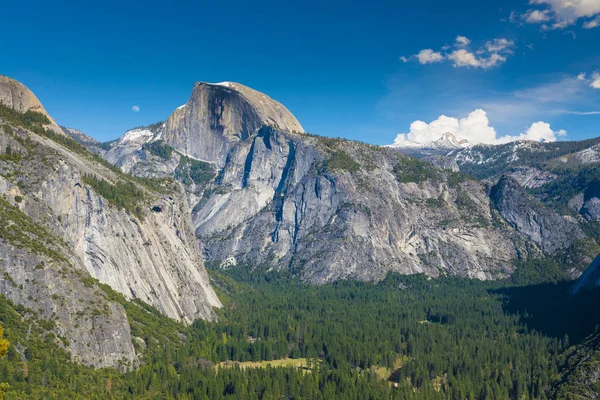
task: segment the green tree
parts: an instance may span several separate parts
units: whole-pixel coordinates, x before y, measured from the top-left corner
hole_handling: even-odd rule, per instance
[[[0,358],[4,357],[8,352],[9,344],[8,340],[4,339],[4,335],[2,326],[0,323]],[[6,383],[0,383],[0,400],[3,399],[4,395],[8,388],[8,384]]]

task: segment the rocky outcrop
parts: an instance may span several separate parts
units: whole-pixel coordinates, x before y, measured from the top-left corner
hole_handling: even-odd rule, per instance
[[[11,78],[1,75],[0,76],[0,104],[13,109],[18,112],[23,113],[31,110],[43,114],[50,120],[50,124],[45,127],[49,129],[59,134],[64,134],[63,130],[57,125],[53,118],[49,115],[35,95],[25,86],[19,82]]]
[[[518,231],[537,243],[545,253],[553,253],[558,250],[569,247],[578,239],[585,237],[577,223],[571,219],[560,216],[555,212],[547,208],[521,188],[519,184],[512,178],[505,176],[492,188],[490,196],[494,205],[505,220]]]
[[[521,186],[525,188],[538,188],[556,179],[556,175],[538,168],[524,166],[526,167],[517,167],[510,169],[507,173],[507,175],[516,180],[519,184]]]
[[[600,221],[600,183],[596,181],[592,181],[585,189],[583,192],[579,193],[570,199],[568,203],[569,208],[580,215],[588,221]]]
[[[225,164],[227,155],[232,145],[251,136],[260,128],[265,125],[272,125],[288,131],[303,132],[303,128],[292,114],[282,105],[263,94],[239,84],[227,82],[220,84],[197,83],[188,102],[174,111],[165,123],[163,140],[174,148],[185,154],[204,161],[214,163],[221,167]]]

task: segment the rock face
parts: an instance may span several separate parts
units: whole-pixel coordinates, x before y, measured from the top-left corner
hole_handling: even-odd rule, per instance
[[[17,203],[14,199],[23,194],[18,187],[0,176],[0,190],[9,200],[0,199],[0,218],[4,226],[0,230],[0,272],[4,276],[0,281],[0,292],[13,302],[37,311],[41,318],[52,321],[54,325],[54,333],[59,337],[69,338],[68,348],[74,360],[98,367],[130,366],[136,364],[136,354],[130,337],[130,328],[125,311],[120,304],[108,300],[96,286],[82,278],[89,277],[77,256],[52,232],[33,220],[20,210],[25,205]],[[42,204],[27,204],[27,206],[41,207],[44,212]]]
[[[286,110],[279,121],[265,116],[277,114],[270,105],[265,112],[256,106],[265,96],[236,84],[213,85],[200,83],[195,86],[189,102],[175,111],[161,128],[131,131],[115,143],[106,155],[108,160],[139,176],[163,176],[171,171],[175,174],[184,155],[211,162],[217,172],[214,179],[202,185],[186,186],[196,233],[203,246],[207,260],[219,266],[245,265],[254,268],[288,269],[310,282],[321,283],[344,279],[379,280],[389,271],[409,274],[422,272],[432,276],[448,274],[484,279],[506,277],[512,272],[515,259],[532,253],[553,255],[560,250],[571,248],[584,234],[573,219],[564,218],[538,202],[513,180],[507,178],[495,187],[490,201],[488,186],[457,172],[459,166],[489,164],[485,177],[508,171],[526,188],[538,187],[555,179],[553,175],[539,169],[513,165],[518,159],[534,159],[581,149],[583,145],[572,144],[554,149],[549,144],[522,142],[499,146],[468,146],[447,135],[430,148],[445,154],[422,152],[418,155],[431,163],[407,157],[397,150],[297,133],[301,128]],[[144,149],[145,144],[162,140],[174,148],[173,155],[162,161]]]
[[[175,191],[170,195],[156,196],[146,205],[147,210],[142,221],[123,211],[115,210],[105,199],[83,184],[79,171],[74,171],[66,164],[59,164],[58,173],[49,177],[34,195],[44,199],[54,215],[61,218],[60,227],[64,239],[72,246],[91,276],[108,285],[129,299],[138,298],[154,306],[169,317],[189,323],[198,318],[211,319],[213,315],[212,307],[221,306],[210,286],[198,246],[188,221],[190,214],[185,196]]]
[[[6,125],[0,120],[0,212],[3,216],[0,231],[0,271],[11,278],[0,281],[0,291],[14,302],[38,310],[42,317],[58,321],[55,333],[67,337],[74,360],[101,367],[135,364],[136,356],[131,340],[129,325],[124,309],[119,303],[110,300],[92,278],[106,284],[129,299],[141,299],[172,318],[188,323],[197,318],[210,319],[214,317],[213,307],[222,306],[210,285],[193,229],[186,195],[178,182],[171,183],[162,192],[142,186],[131,178],[108,169],[94,159],[92,155],[73,151],[47,138],[30,132],[19,126]],[[135,187],[140,194],[135,214],[104,198],[97,188],[84,179],[85,174],[125,188]]]
[[[511,178],[505,176],[491,189],[491,198],[493,203],[505,220],[518,231],[525,235],[539,245],[545,253],[552,253],[560,249],[571,246],[575,240],[586,237],[575,221],[564,218],[553,211],[545,207],[534,198],[521,189],[517,182]]]
[[[248,138],[264,125],[272,125],[288,131],[303,132],[303,128],[296,119],[284,106],[265,95],[242,85],[234,83],[227,82],[220,84],[197,83],[188,102],[174,111],[165,123],[164,136],[166,143],[185,154],[201,160],[223,166],[230,148],[235,143]]]
[[[2,75],[0,75],[0,104],[1,104],[21,113],[24,113],[30,110],[33,111],[38,112],[46,116],[51,122],[46,128],[50,129],[59,134],[64,134],[63,130],[58,126],[54,120],[46,111],[35,95],[25,86],[13,79]]]
[[[583,273],[577,280],[570,289],[570,294],[576,294],[586,290],[589,290],[594,288],[600,286],[600,254]]]
[[[411,274],[422,272],[432,276],[448,274],[484,279],[508,276],[512,268],[510,263],[516,256],[515,246],[510,237],[510,229],[492,229],[492,214],[486,191],[482,185],[474,181],[453,182],[450,174],[419,161],[418,165],[435,171],[429,179],[413,175],[410,169],[413,161],[395,151],[346,141],[325,140],[264,127],[256,136],[234,145],[216,183],[221,192],[209,195],[194,209],[194,222],[197,234],[205,246],[208,259],[226,266],[232,264],[262,265],[269,268],[289,268],[311,283],[323,283],[343,279],[379,280],[389,271]],[[407,164],[407,177],[402,176],[402,167]]]
[[[569,208],[580,215],[588,221],[600,221],[600,182],[594,181],[587,186],[583,192],[579,193],[569,200],[568,204]]]
[[[546,171],[541,170],[537,168],[524,166],[525,167],[517,167],[510,169],[507,175],[516,180],[519,184],[521,186],[525,188],[538,188],[556,179],[556,175]]]

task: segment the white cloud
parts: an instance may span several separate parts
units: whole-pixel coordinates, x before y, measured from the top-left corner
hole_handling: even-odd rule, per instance
[[[444,57],[440,52],[436,52],[431,49],[425,49],[421,51],[417,54],[417,58],[420,64],[426,64],[439,62],[443,61]]]
[[[589,86],[595,89],[600,89],[600,74],[599,72],[595,72],[592,76],[592,81]]]
[[[600,14],[600,1],[596,0],[530,0],[529,4],[546,7],[542,9],[531,9],[521,16],[528,23],[538,23],[553,22],[549,24],[542,25],[542,29],[546,30],[561,29],[574,24],[581,18],[590,18]],[[600,26],[600,19],[596,18],[584,23],[584,28],[590,29]]]
[[[584,23],[583,27],[586,29],[592,29],[597,27],[600,26],[600,16],[597,17]]]
[[[506,57],[503,56],[497,53],[492,53],[487,57],[483,56],[479,56],[475,54],[464,49],[460,49],[454,51],[448,55],[448,59],[452,60],[454,64],[454,67],[470,67],[487,69],[497,65],[498,64],[506,61]]]
[[[586,79],[586,75],[585,73],[581,73],[577,75],[577,80],[582,81]]]
[[[140,107],[136,105],[135,104],[132,108],[133,113],[134,112],[138,112],[140,111]]]
[[[402,144],[403,141],[409,140],[414,142],[423,143],[440,139],[444,133],[451,133],[460,139],[465,139],[474,144],[496,144],[505,143],[518,140],[552,141],[556,141],[558,137],[566,135],[566,131],[562,130],[557,131],[553,131],[548,123],[541,121],[534,123],[524,132],[518,135],[498,137],[495,129],[489,125],[489,120],[485,111],[481,109],[477,109],[464,118],[459,119],[442,115],[437,119],[429,123],[418,120],[411,123],[409,132],[399,134],[395,139],[394,144]]]
[[[551,17],[550,12],[549,10],[530,10],[524,14],[523,17],[527,23],[538,23],[550,21]]]
[[[503,38],[498,38],[491,41],[488,41],[485,46],[488,52],[492,53],[505,52],[512,55],[512,48],[515,46],[514,41]]]
[[[480,67],[480,62],[476,55],[464,49],[455,50],[447,57],[454,62],[454,67]]]
[[[457,48],[458,47],[460,47],[469,45],[471,42],[467,37],[458,35],[455,40]]]
[[[555,131],[551,129],[550,124],[542,121],[539,121],[534,123],[524,132],[519,135],[513,136],[508,135],[502,137],[497,140],[497,143],[506,143],[514,141],[523,140],[541,141],[552,142],[556,141],[557,137],[566,136],[567,132],[564,130]]]
[[[451,61],[454,67],[459,67],[480,68],[485,69],[493,67],[506,61],[508,55],[513,54],[513,49],[515,45],[514,41],[504,38],[497,38],[485,43],[485,45],[474,52],[466,48],[471,42],[468,38],[458,35],[455,40],[454,50],[450,51],[453,47],[447,45],[442,47],[441,51],[436,51],[432,49],[424,49],[415,55],[408,57],[403,56],[399,59],[405,63],[416,59],[421,64],[439,63],[447,59]]]
[[[571,18],[590,17],[600,13],[600,2],[597,0],[531,0],[529,4],[548,5],[555,14],[562,19]]]

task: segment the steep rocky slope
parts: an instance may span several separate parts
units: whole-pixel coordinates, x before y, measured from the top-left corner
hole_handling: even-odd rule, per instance
[[[121,362],[132,364],[136,358],[129,332],[129,324],[122,306],[105,295],[93,278],[131,299],[141,299],[172,318],[188,323],[197,318],[211,319],[214,315],[213,308],[221,305],[211,287],[193,231],[185,193],[177,182],[138,181],[102,164],[101,160],[70,139],[39,127],[47,122],[33,123],[23,114],[3,106],[0,110],[0,210],[3,220],[0,236],[0,270],[5,278],[0,284],[0,291],[14,302],[37,310],[44,318],[57,319],[56,333],[68,339],[68,347],[76,360],[98,366],[117,365]]]
[[[194,221],[198,236],[205,245],[208,259],[225,265],[232,264],[262,265],[266,268],[288,268],[300,274],[307,281],[320,283],[349,278],[378,281],[390,270],[406,274],[425,272],[430,275],[449,274],[485,279],[508,276],[516,252],[511,230],[493,217],[485,187],[456,173],[435,169],[430,165],[401,155],[392,150],[357,143],[283,132],[269,127],[263,127],[256,136],[234,146],[216,180],[205,192],[205,196],[194,209]]]
[[[491,189],[491,198],[494,205],[504,219],[516,229],[538,244],[545,253],[552,253],[561,248],[569,247],[578,239],[582,239],[585,235],[573,218],[563,217],[545,207],[537,200],[523,190],[521,186],[512,178],[505,176]]]
[[[456,163],[439,158],[432,164],[407,157],[394,150],[341,140],[328,139],[282,129],[256,116],[254,101],[262,96],[243,97],[227,85],[200,84],[196,84],[189,102],[175,111],[165,123],[130,131],[112,144],[105,156],[109,161],[139,176],[175,176],[187,184],[187,191],[197,235],[204,247],[207,260],[219,266],[244,265],[254,268],[289,269],[311,282],[320,283],[349,278],[380,280],[389,270],[404,273],[452,274],[483,279],[506,277],[512,272],[515,258],[542,253],[542,245],[503,220],[490,201],[487,186],[456,172]],[[214,172],[199,180],[191,179],[187,162]],[[573,240],[569,239],[546,251],[550,253],[571,245]],[[204,118],[220,121],[212,127],[203,122]],[[240,124],[240,116],[244,116],[253,124]],[[224,113],[222,104],[227,104],[228,113]],[[186,123],[172,124],[182,118]]]
[[[405,156],[393,148],[382,148],[348,141],[328,139],[278,128],[282,125],[258,116],[260,95],[246,97],[231,88],[238,84],[214,85],[198,83],[188,103],[174,111],[165,123],[129,131],[106,152],[107,160],[138,176],[174,176],[186,183],[196,234],[204,247],[207,260],[218,266],[244,265],[253,268],[289,269],[311,282],[320,283],[349,278],[380,280],[389,270],[403,273],[452,274],[487,279],[509,276],[515,260],[530,257],[552,257],[567,265],[571,276],[578,276],[591,260],[590,254],[598,250],[595,239],[587,237],[575,215],[564,217],[565,211],[535,199],[524,190],[545,187],[558,176],[539,167],[521,166],[514,160],[549,161],[581,149],[594,143],[546,144],[527,142],[498,146],[473,146],[463,149],[448,135],[435,146],[457,157],[424,153],[424,162]],[[484,184],[456,172],[474,159],[473,165],[492,163],[482,177],[494,178]],[[208,172],[200,180],[188,179],[189,162]],[[514,184],[497,186],[490,201],[489,190],[504,173],[515,179]],[[210,125],[204,119],[219,122]]]

